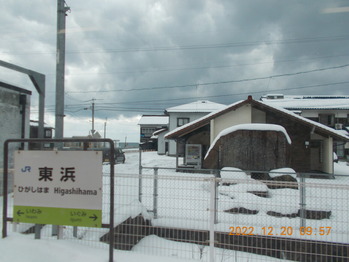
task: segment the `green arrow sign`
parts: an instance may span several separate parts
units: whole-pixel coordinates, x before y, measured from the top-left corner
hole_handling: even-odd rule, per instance
[[[31,206],[14,206],[14,212],[13,218],[14,222],[18,222],[38,224],[68,225],[74,226],[91,227],[101,227],[102,221],[102,211],[100,210],[81,209],[65,208],[39,207]]]

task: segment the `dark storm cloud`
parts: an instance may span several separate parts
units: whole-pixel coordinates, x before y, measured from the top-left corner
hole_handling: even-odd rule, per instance
[[[335,67],[346,64],[349,56],[347,26],[349,19],[349,12],[338,12],[338,8],[348,6],[348,1],[301,0],[283,1],[272,0],[264,1],[255,0],[241,1],[221,0],[107,1],[76,1],[65,1],[72,8],[67,17],[66,68],[66,94],[67,114],[78,116],[88,116],[90,112],[82,109],[91,104],[91,99],[96,98],[97,117],[133,116],[144,113],[159,113],[167,107],[204,98],[221,103],[231,103],[239,99],[245,99],[250,92],[256,98],[268,91],[288,94],[346,94],[346,85],[321,85],[348,81],[348,67],[309,73],[310,70]],[[47,74],[49,95],[47,105],[54,105],[56,2],[39,0],[31,1],[2,1],[3,9],[8,10],[2,18],[2,32],[5,36],[0,45],[0,59],[9,59],[18,64]],[[281,74],[304,72],[293,76],[280,77]],[[318,87],[305,88],[312,85]]]

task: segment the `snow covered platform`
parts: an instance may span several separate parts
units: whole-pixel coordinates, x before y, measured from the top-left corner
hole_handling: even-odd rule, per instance
[[[346,262],[349,255],[349,244],[335,243],[324,241],[302,240],[277,236],[259,235],[250,235],[242,232],[233,234],[234,233],[220,232],[214,232],[215,247],[225,249],[247,252],[265,256],[296,261],[331,261]],[[150,236],[154,236],[173,241],[194,244],[201,246],[208,246],[210,242],[210,235],[208,230],[199,230],[170,227],[152,226],[150,221],[140,214],[134,218],[129,218],[115,228],[114,243],[115,249],[126,250],[132,250],[142,239]],[[99,240],[108,243],[110,238],[109,232]]]

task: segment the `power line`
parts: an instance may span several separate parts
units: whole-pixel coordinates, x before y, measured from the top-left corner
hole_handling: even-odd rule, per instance
[[[310,43],[309,42],[333,41],[344,40],[349,39],[349,35],[341,35],[343,36],[321,37],[313,37],[307,38],[289,39],[272,41],[268,40],[261,41],[241,42],[225,43],[221,43],[201,45],[185,45],[174,47],[161,47],[145,48],[141,49],[139,48],[117,49],[109,49],[97,51],[67,51],[71,54],[76,53],[113,53],[136,52],[145,52],[168,51],[190,50],[201,49],[223,48],[234,47],[243,47],[264,44],[264,45],[283,44]]]
[[[255,63],[257,62],[249,63],[243,63],[231,65],[222,65],[204,66],[194,67],[196,66],[189,67],[165,68],[155,68],[150,70],[148,69],[143,69],[127,70],[110,72],[88,73],[83,72],[77,73],[70,71],[69,76],[82,75],[109,75],[120,74],[141,73],[164,72],[174,71],[195,70],[211,69],[218,68],[229,68],[234,67],[251,66],[274,63],[275,64],[279,63],[296,62],[303,62],[311,60],[322,59],[326,59],[336,57],[342,57],[349,56],[349,54],[344,54],[340,55],[312,57],[305,59],[289,59],[277,60],[261,62]]]
[[[143,88],[121,89],[106,90],[92,91],[73,91],[67,92],[71,94],[76,93],[100,93],[119,92],[123,92],[142,91],[147,90],[170,89],[175,88],[192,87],[196,87],[197,85],[204,86],[213,85],[224,84],[235,83],[252,81],[263,80],[273,78],[277,78],[281,77],[298,75],[303,74],[316,72],[337,69],[347,67],[349,66],[349,64],[345,64],[345,65],[323,68],[316,69],[305,71],[301,71],[293,73],[289,73],[267,76],[263,77],[251,78],[235,80],[231,80],[212,82],[201,83],[189,84],[170,86],[148,87]]]
[[[189,45],[167,46],[162,47],[160,46],[156,47],[142,48],[127,48],[121,49],[87,50],[67,50],[66,53],[71,55],[76,54],[109,53],[118,53],[141,52],[147,52],[170,51],[193,50],[208,49],[223,48],[238,47],[242,47],[258,45],[265,44],[263,45],[290,44],[306,43],[315,42],[332,41],[345,40],[349,39],[349,35],[340,35],[338,36],[315,37],[301,38],[289,39],[272,41],[268,40],[253,41],[239,42],[219,43],[209,44]],[[28,55],[46,54],[51,55],[55,53],[51,52],[25,52],[21,53],[11,52],[1,52],[0,54],[5,54]]]
[[[230,93],[226,94],[197,97],[174,98],[170,99],[148,100],[142,100],[125,102],[121,102],[103,103],[103,105],[110,105],[131,104],[150,103],[154,104],[154,102],[162,102],[179,101],[190,100],[197,99],[195,100],[214,98],[234,96],[248,95],[257,94],[263,94],[270,92],[270,90],[260,90],[256,91],[251,91]],[[117,111],[124,111],[141,112],[145,111],[150,112],[163,110],[164,108],[158,109],[160,108],[155,108],[149,107],[145,108],[129,107],[118,107],[106,106],[100,110],[104,110]],[[281,89],[273,89],[272,92],[279,91],[286,91],[304,89],[311,88],[328,86],[345,84],[349,84],[349,81],[344,81],[342,82],[328,83],[312,85],[302,86],[284,89],[280,88]],[[74,105],[66,105],[67,107],[65,111],[75,113],[84,109],[74,111],[70,111],[75,107],[82,106],[81,104],[76,104]],[[49,108],[54,106],[50,105],[46,107],[46,112],[54,111]],[[102,105],[96,104],[97,108]],[[31,111],[35,113],[35,110]]]
[[[74,71],[69,71],[69,77],[72,77],[82,75],[107,75],[124,74],[141,73],[164,72],[177,71],[200,70],[220,68],[227,68],[247,66],[253,66],[267,64],[273,64],[293,62],[301,62],[299,63],[305,62],[311,60],[326,59],[338,57],[345,57],[349,56],[349,54],[336,54],[338,55],[319,56],[315,57],[311,57],[300,59],[286,59],[267,61],[264,62],[242,63],[231,65],[217,65],[195,66],[196,65],[189,66],[181,65],[182,67],[157,68],[151,69],[135,69],[133,70],[121,69],[121,71],[107,72],[97,72],[99,73],[84,72],[74,73]],[[55,73],[44,73],[48,77],[55,76]],[[55,91],[47,92],[48,93],[52,93]]]

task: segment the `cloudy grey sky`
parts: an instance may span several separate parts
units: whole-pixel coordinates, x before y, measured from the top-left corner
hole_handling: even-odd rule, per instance
[[[161,114],[166,108],[203,99],[225,104],[229,104],[245,98],[250,94],[256,99],[267,93],[327,95],[348,95],[349,71],[349,0],[185,0],[65,0],[71,10],[66,18],[67,33],[66,37],[65,118],[65,136],[87,135],[91,127],[91,110],[85,110],[94,98],[96,107],[96,129],[103,133],[104,122],[107,117],[107,136],[114,139],[138,141],[139,135],[138,118],[143,114]],[[0,0],[2,12],[0,18],[0,59],[45,74],[47,91],[45,122],[54,127],[57,0]],[[32,119],[37,117],[37,98],[30,80],[25,76],[0,67],[1,80],[33,91],[32,104]]]

